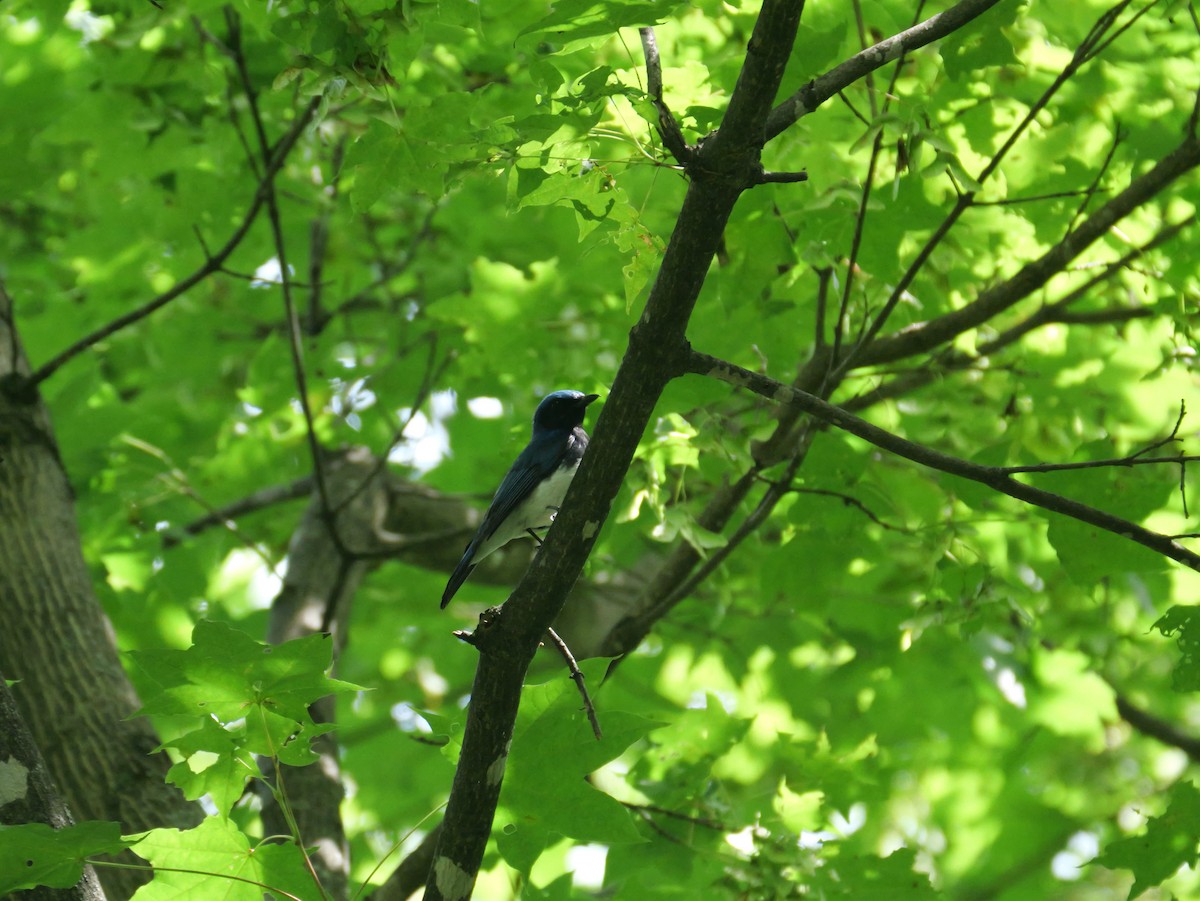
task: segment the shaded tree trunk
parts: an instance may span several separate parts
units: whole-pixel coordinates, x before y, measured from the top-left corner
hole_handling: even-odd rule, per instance
[[[0,672],[0,824],[9,825],[40,823],[57,828],[72,825],[73,818],[50,778],[41,755],[20,714],[14,697]],[[44,886],[6,896],[4,901],[105,901],[105,895],[92,866],[86,866],[79,882],[67,889],[55,889]]]
[[[30,371],[16,333],[11,298],[0,288],[0,601],[3,605],[4,625],[0,630],[0,670],[21,684],[16,696],[22,716],[66,802],[79,819],[118,821],[126,834],[165,825],[182,826],[198,823],[202,812],[163,780],[168,764],[149,720],[130,717],[141,705],[120,664],[110,624],[95,595],[83,556],[75,516],[74,497],[58,452],[47,409],[35,391],[26,390],[23,378]],[[110,870],[102,876],[111,899],[127,898],[143,879],[136,871]]]

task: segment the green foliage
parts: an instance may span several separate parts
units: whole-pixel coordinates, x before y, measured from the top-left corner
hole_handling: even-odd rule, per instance
[[[641,739],[657,724],[637,714],[606,710],[603,719],[603,739],[595,741],[573,685],[561,677],[547,684],[527,686],[523,692],[521,709],[506,770],[501,803],[507,814],[500,817],[499,851],[511,867],[528,874],[542,852],[562,837],[608,845],[643,841],[629,814],[616,800],[587,784],[589,776]],[[604,666],[591,664],[585,670],[597,684]]]
[[[67,889],[73,886],[80,880],[86,859],[98,855],[116,853],[134,843],[121,837],[119,823],[87,822],[56,829],[37,823],[14,826],[0,825],[0,892],[6,893],[42,886]]]
[[[1200,832],[1200,793],[1191,782],[1179,782],[1168,792],[1168,807],[1161,816],[1151,818],[1143,834],[1111,842],[1095,863],[1105,867],[1128,869],[1134,872],[1135,880],[1127,898],[1132,899],[1148,888],[1159,885],[1182,866],[1194,866],[1198,859],[1197,836]]]
[[[1192,606],[1173,606],[1167,610],[1165,614],[1153,624],[1153,628],[1161,632],[1165,637],[1174,637],[1181,654],[1179,662],[1172,670],[1172,681],[1174,689],[1181,692],[1190,692],[1200,690],[1200,608]]]
[[[691,376],[666,389],[583,578],[619,607],[681,546],[723,562],[600,684],[604,666],[584,663],[606,737],[597,743],[557,657],[541,661],[523,702],[479,897],[582,898],[594,890],[622,899],[955,897],[1117,899],[1155,886],[1182,898],[1195,891],[1196,798],[1179,753],[1121,720],[1120,697],[1185,730],[1197,716],[1197,577],[1124,539],[893,458],[833,429],[816,430],[794,479],[743,542],[733,538],[797,450],[794,437],[772,444],[780,412],[761,399]],[[279,140],[311,97],[321,103],[275,180],[317,436],[329,449],[365,445],[422,487],[481,505],[523,443],[537,398],[560,386],[606,392],[656,273],[688,185],[656,136],[636,27],[656,24],[666,100],[691,142],[718,125],[743,62],[757,4],[629,0],[238,3],[240,35],[269,143]],[[340,762],[352,787],[341,809],[358,883],[447,798],[476,656],[448,635],[506,592],[475,577],[446,614],[434,603],[446,574],[425,552],[460,539],[416,522],[386,523],[407,541],[404,562],[370,560],[333,680],[330,640],[258,643],[305,499],[238,516],[235,528],[185,529],[210,511],[313,472],[276,275],[278,247],[262,213],[221,268],[152,316],[93,345],[40,385],[77,501],[83,550],[144,704],[173,760],[169,780],[217,812],[193,831],[154,830],[134,848],[159,871],[137,898],[316,897],[297,843],[265,844],[246,783],[261,776],[257,755],[300,766],[312,760],[312,701],[336,693]],[[959,310],[1045,252],[1179,142],[1193,108],[1197,37],[1184,4],[1134,4],[1147,12],[1059,91],[988,178],[987,165],[1062,69],[1107,4],[1006,2],[957,33],[849,87],[765,146],[765,169],[808,172],[808,183],[760,185],[739,200],[687,331],[692,346],[788,382],[830,347],[839,314],[844,349],[862,334],[965,190],[979,195],[903,291],[886,332]],[[221,3],[121,3],[10,3],[0,21],[0,267],[33,366],[189,278],[235,233],[258,190],[261,162]],[[912,440],[988,465],[1094,461],[1132,454],[1169,434],[1182,401],[1196,411],[1196,315],[1200,268],[1193,229],[1115,268],[1113,262],[1197,211],[1200,181],[1192,174],[1121,221],[1046,286],[931,352],[853,371],[831,399]],[[1166,534],[1195,533],[1192,469],[1144,465],[1016,476]],[[0,838],[0,889],[72,882],[83,858],[120,847],[115,832],[88,823],[55,833],[24,826]],[[861,49],[851,5],[809,0],[783,85],[786,95]],[[911,25],[912,2],[861,3],[869,42]],[[725,525],[708,528],[710,503],[744,479],[753,486]],[[1077,288],[1085,291],[1060,322],[1035,319]],[[1194,452],[1190,411],[1177,438],[1154,453]],[[571,854],[587,845],[605,861],[590,873]],[[499,400],[497,416],[473,413],[475,398]],[[1142,828],[1130,811],[1165,811]],[[868,172],[875,177],[855,244]]]
[[[327,677],[332,663],[332,639],[315,635],[272,646],[258,641],[225,624],[205,620],[197,623],[188,650],[144,650],[130,653],[144,704],[141,713],[176,724],[179,732],[164,743],[182,756],[167,776],[193,800],[208,795],[225,816],[242,794],[248,779],[261,777],[255,754],[298,767],[316,761],[310,741],[333,727],[313,722],[308,707],[326,695],[360,690],[358,686]]]
[[[244,833],[227,818],[210,817],[191,830],[155,829],[137,838],[133,850],[155,867],[155,878],[135,894],[136,901],[160,901],[164,899],[221,899],[225,901],[262,901],[266,889],[271,897],[291,900],[318,897],[300,849],[293,844],[265,844],[253,847]]]

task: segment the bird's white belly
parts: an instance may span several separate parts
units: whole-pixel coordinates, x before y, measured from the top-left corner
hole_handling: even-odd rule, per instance
[[[523,502],[519,504],[491,536],[480,545],[472,559],[477,562],[510,541],[523,536],[527,530],[545,528],[551,524],[578,467],[567,469],[559,469],[550,477],[542,481]]]

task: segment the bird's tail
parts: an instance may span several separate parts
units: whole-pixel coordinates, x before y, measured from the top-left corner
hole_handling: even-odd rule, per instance
[[[445,608],[468,577],[475,567],[474,563],[470,562],[473,555],[474,547],[470,546],[452,573],[443,594],[441,602],[441,609]]]

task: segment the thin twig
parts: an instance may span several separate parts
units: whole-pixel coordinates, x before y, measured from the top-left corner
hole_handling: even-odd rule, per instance
[[[1179,455],[1166,457],[1139,457],[1133,456],[1090,461],[1059,463],[1049,463],[994,467],[997,472],[1008,474],[1035,473],[1048,473],[1103,468],[1125,468],[1142,465],[1182,464],[1200,461],[1200,455]]]
[[[331,312],[328,318],[332,320],[344,313],[362,307],[370,294],[406,272],[416,258],[417,252],[421,245],[433,235],[433,220],[440,207],[433,203],[427,211],[420,227],[409,242],[401,258],[393,262],[385,259],[386,253],[375,238],[373,226],[374,222],[369,216],[364,219],[369,241],[378,258],[378,267],[379,275],[366,285],[338,304]]]
[[[842,336],[857,268],[857,261],[860,249],[876,171],[882,148],[884,129],[880,124],[874,137],[857,213],[843,292],[833,338],[833,351],[830,358],[830,367],[834,365],[840,356]],[[883,114],[888,111],[899,75],[904,63],[905,55],[903,51],[898,56],[890,78],[882,109]],[[868,71],[865,77],[869,100],[873,116],[877,120],[879,116],[872,72]],[[866,46],[866,32],[859,0],[854,0],[853,6],[861,45]],[[925,4],[921,0],[914,14],[914,20],[919,19]]]
[[[311,476],[306,476],[282,485],[270,486],[222,507],[212,509],[209,514],[186,525],[177,532],[168,532],[163,535],[163,548],[170,548],[180,543],[182,535],[193,536],[215,526],[222,526],[235,520],[244,515],[285,502],[300,499],[312,493],[313,481]]]
[[[622,802],[623,806],[627,809],[642,813],[658,814],[716,831],[727,833],[737,831],[728,825],[709,818],[700,817],[649,804],[638,804],[630,802]]]
[[[330,212],[336,204],[340,185],[340,177],[347,137],[343,135],[334,146],[330,166],[330,179],[318,213],[312,221],[310,228],[309,269],[309,301],[307,313],[307,330],[310,335],[318,334],[326,321],[321,306],[322,277],[328,241]]]
[[[844,91],[839,90],[836,95],[845,105],[850,111],[864,126],[869,127],[871,123],[870,119],[865,116],[857,109]]]
[[[547,628],[547,635],[563,657],[580,694],[583,702],[584,708],[596,739],[601,741],[603,737],[594,706],[585,684],[585,676],[579,669],[576,661],[566,643],[552,628]]]
[[[664,146],[680,164],[687,165],[693,157],[693,152],[686,142],[680,126],[664,100],[661,64],[655,33],[653,27],[641,27],[639,33],[646,62],[647,76],[647,92],[656,110],[658,119],[657,127]]]
[[[959,3],[904,31],[878,42],[807,83],[772,110],[767,119],[765,135],[768,142],[802,117],[812,112],[828,99],[865,76],[867,72],[880,68],[904,54],[934,42],[961,28],[996,5],[1001,0],[963,0]]]
[[[672,843],[687,848],[687,844],[680,838],[672,834],[656,823],[650,814],[644,810],[636,811],[650,829],[662,838]]]
[[[387,466],[392,451],[403,439],[405,433],[428,399],[437,381],[455,357],[451,354],[443,358],[440,365],[435,368],[434,364],[437,358],[438,341],[436,332],[429,332],[423,339],[429,343],[429,352],[424,373],[416,395],[409,408],[409,414],[399,426],[394,430],[386,450],[378,456],[376,462],[371,471],[362,481],[338,506],[338,512],[359,496],[373,480],[381,474]]]
[[[1050,200],[1071,198],[1081,196],[1088,192],[1083,189],[1072,190],[1017,197],[1012,197],[986,201],[974,200],[974,207],[1006,206],[1046,201]],[[1102,189],[1096,189],[1093,193],[1103,194],[1107,193]]]
[[[835,364],[840,356],[846,317],[848,313],[850,298],[854,282],[858,255],[860,250],[876,167],[882,147],[883,132],[881,127],[873,138],[871,153],[856,215],[850,253],[847,263],[845,279],[833,335],[833,351],[830,358],[831,367]]]
[[[1068,231],[1072,230],[1078,221],[1084,214],[1093,197],[1099,190],[1100,183],[1106,174],[1115,156],[1116,151],[1124,137],[1119,123],[1117,123],[1110,145],[1105,157],[1088,187],[1084,190],[1082,199],[1067,227]]]
[[[334,512],[324,467],[323,452],[316,434],[315,420],[308,397],[307,377],[304,364],[301,330],[297,308],[291,290],[291,280],[281,219],[272,175],[263,182],[266,187],[266,206],[273,235],[280,272],[280,285],[283,297],[290,338],[289,345],[300,406],[305,420],[307,441],[314,468],[314,475],[323,512],[328,518],[329,532],[337,548],[344,553],[345,549],[333,521]],[[229,34],[229,44],[234,53],[234,58],[264,161],[270,159],[271,151],[253,82],[250,76],[241,43],[240,19],[234,10],[227,6],[225,11]]]
[[[876,119],[879,115],[878,101],[876,96],[873,70],[868,70],[863,77],[871,113],[872,119]],[[851,0],[859,39],[860,51],[865,50],[868,46],[865,26],[861,4],[861,0]]]
[[[903,527],[890,524],[883,520],[860,500],[850,495],[840,492],[826,489],[808,488],[792,488],[793,493],[829,497],[841,500],[844,505],[854,507],[874,523],[887,530],[909,534],[910,530]]]
[[[768,484],[768,488],[754,509],[741,523],[732,536],[685,579],[664,597],[636,617],[637,627],[642,635],[646,634],[653,623],[662,618],[674,607],[689,596],[713,572],[751,535],[762,525],[781,499],[788,494],[796,474],[806,457],[814,432],[808,428],[803,433],[781,478]],[[614,666],[610,665],[605,678],[612,673]]]

